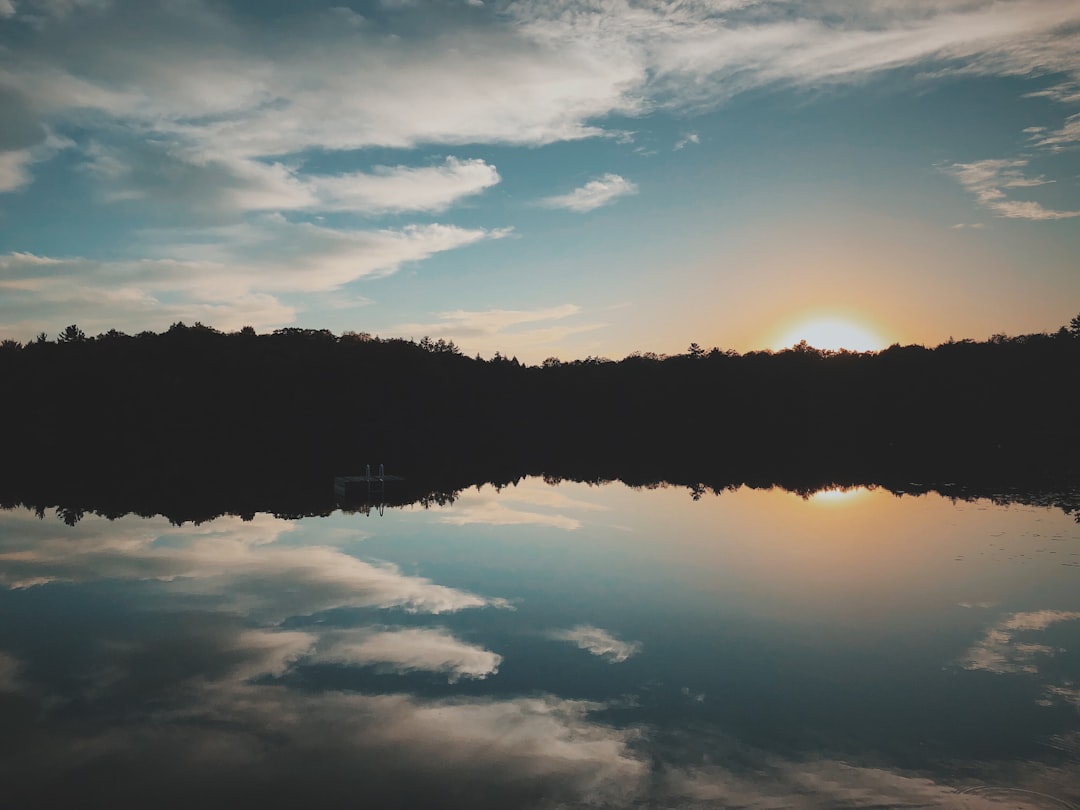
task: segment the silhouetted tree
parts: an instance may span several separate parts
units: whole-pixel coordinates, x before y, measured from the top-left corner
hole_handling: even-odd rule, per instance
[[[66,327],[58,336],[57,343],[81,343],[86,341],[86,335],[77,325],[73,324]]]

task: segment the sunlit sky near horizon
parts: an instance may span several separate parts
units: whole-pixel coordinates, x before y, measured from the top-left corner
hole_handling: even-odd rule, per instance
[[[1057,330],[1080,311],[1080,8],[1076,0],[804,0],[798,3],[763,0],[476,0],[355,2],[304,0],[0,0],[0,337],[25,341],[75,322],[87,332],[162,330],[178,320],[222,329],[300,327],[452,339],[468,353],[517,355],[523,361],[685,350],[690,342],[742,351],[835,340],[854,349]]]

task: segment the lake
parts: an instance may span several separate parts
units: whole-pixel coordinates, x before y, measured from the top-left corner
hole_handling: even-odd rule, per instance
[[[1080,525],[1061,509],[855,488],[801,496],[776,488],[694,493],[683,487],[629,488],[528,478],[513,486],[472,488],[449,504],[351,511],[294,520],[263,514],[175,526],[163,518],[85,516],[74,525],[27,509],[0,511],[0,764],[5,806],[218,807],[869,807],[1080,808]]]

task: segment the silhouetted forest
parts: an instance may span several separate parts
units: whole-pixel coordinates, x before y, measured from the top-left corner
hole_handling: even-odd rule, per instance
[[[115,331],[89,338],[74,324],[52,341],[45,335],[26,345],[6,340],[0,346],[5,457],[0,492],[7,501],[34,502],[33,492],[64,493],[70,503],[118,494],[140,504],[196,492],[246,504],[272,499],[287,512],[289,500],[328,490],[333,476],[358,473],[370,462],[409,479],[412,495],[533,474],[588,480],[667,481],[685,484],[782,483],[795,491],[827,483],[956,482],[995,487],[1002,483],[1074,481],[1080,465],[1080,316],[1055,333],[948,342],[934,348],[895,345],[879,353],[828,352],[804,344],[779,352],[738,353],[694,346],[674,357],[638,352],[619,361],[596,358],[531,366],[497,355],[489,360],[464,356],[450,341],[404,340],[303,329],[225,333],[198,324],[129,336]],[[244,511],[222,501],[220,511]]]

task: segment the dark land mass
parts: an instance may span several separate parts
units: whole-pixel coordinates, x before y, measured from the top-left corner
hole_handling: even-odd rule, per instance
[[[1055,333],[948,342],[934,348],[895,345],[879,353],[827,352],[803,344],[777,353],[691,349],[671,358],[637,353],[617,362],[596,358],[531,367],[497,355],[489,360],[467,357],[445,341],[410,341],[294,328],[259,336],[250,328],[229,335],[204,326],[175,325],[164,333],[86,335],[71,325],[56,340],[0,344],[1,416],[6,427],[0,501],[81,512],[164,514],[175,520],[201,520],[225,513],[323,514],[335,508],[332,479],[379,465],[407,480],[386,486],[390,504],[449,498],[459,489],[483,482],[510,483],[524,475],[647,485],[665,481],[698,491],[776,484],[800,493],[835,485],[873,484],[904,492],[925,488],[999,496],[1070,492],[1080,476],[1080,316]]]

